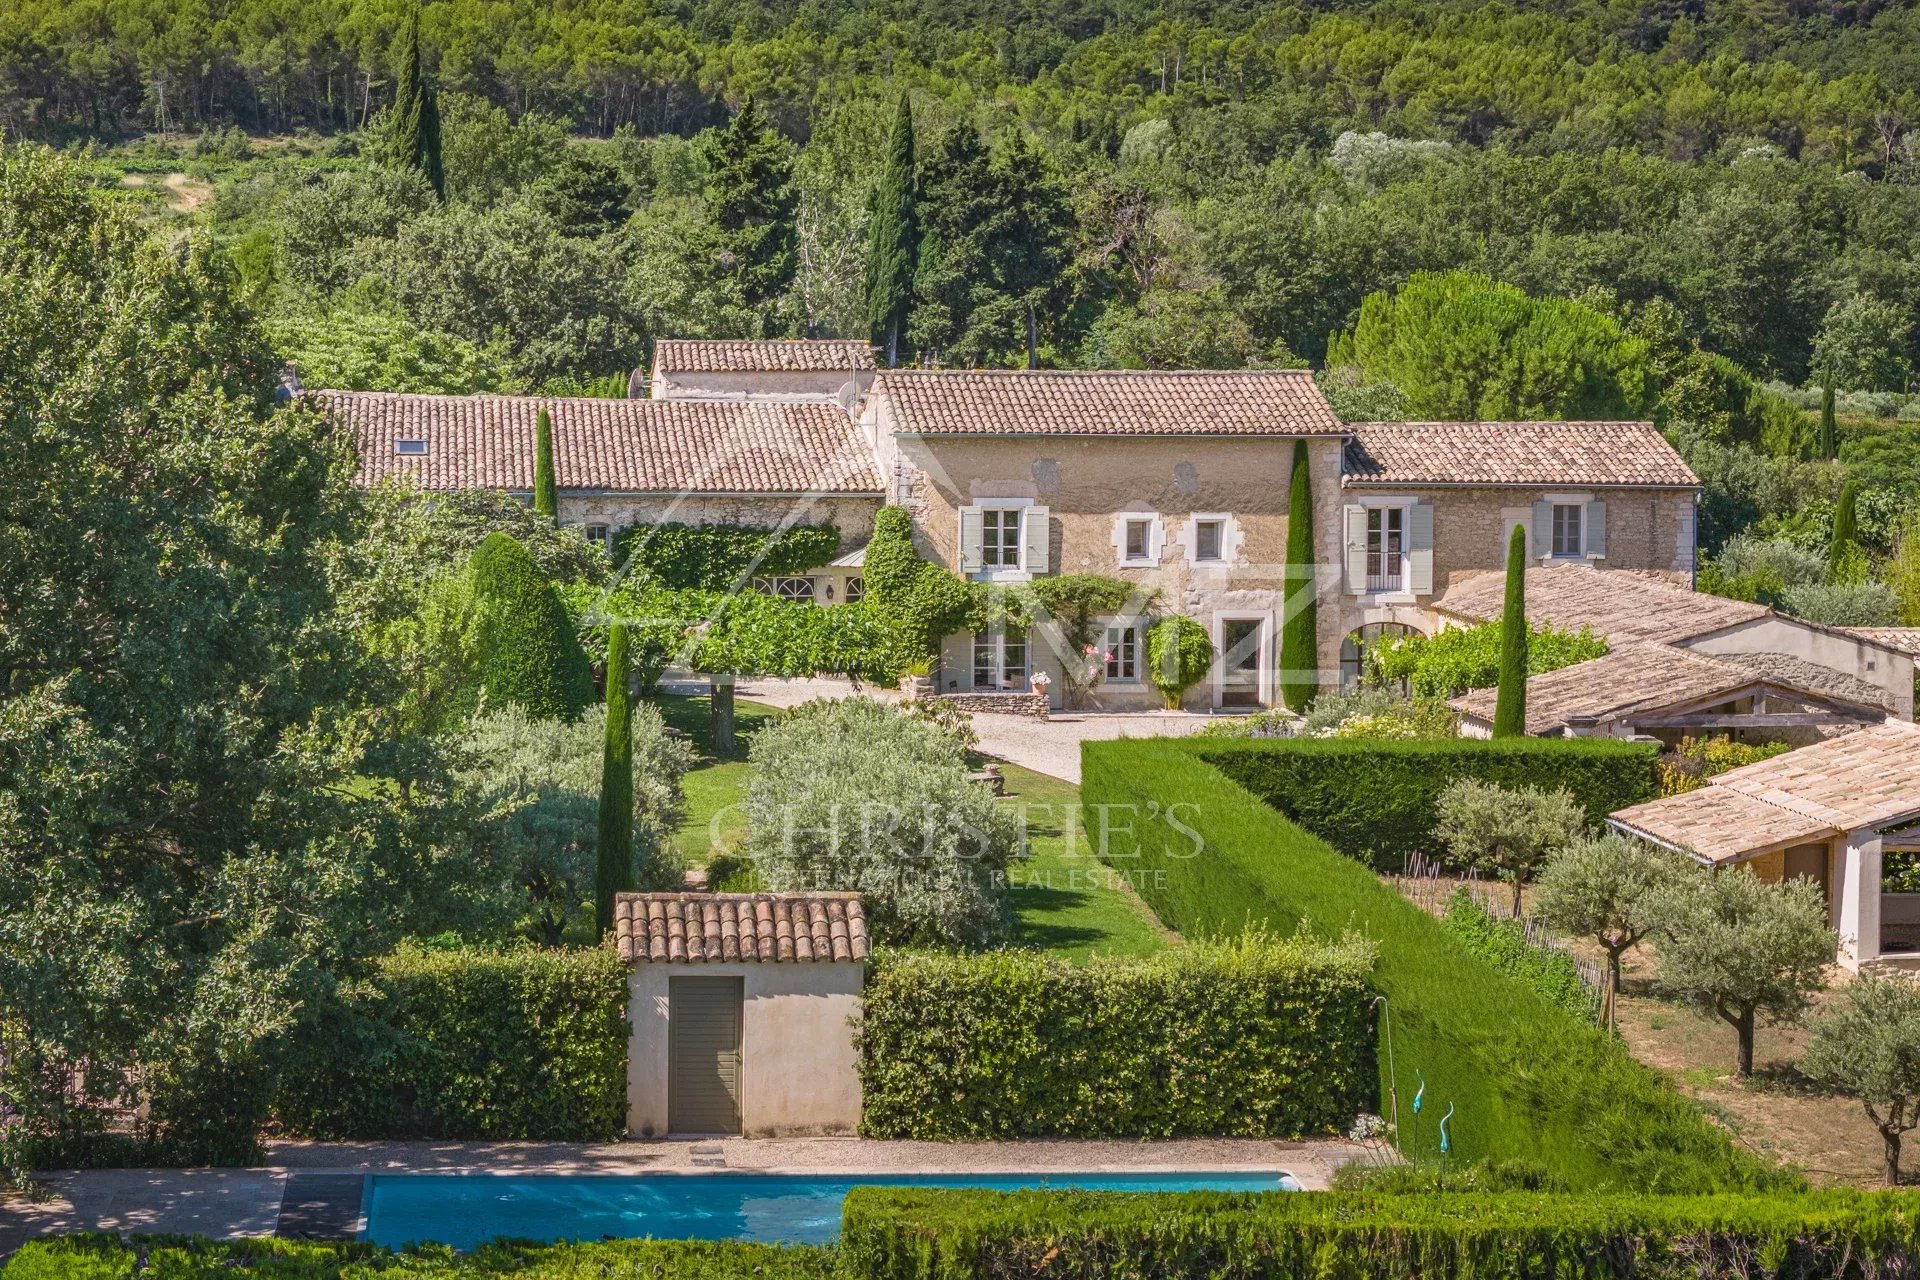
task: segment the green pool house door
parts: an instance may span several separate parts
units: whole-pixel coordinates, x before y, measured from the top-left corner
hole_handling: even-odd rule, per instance
[[[669,1079],[668,1104],[670,1132],[677,1134],[739,1134],[742,1128],[740,1106],[743,978],[675,977],[668,980]]]

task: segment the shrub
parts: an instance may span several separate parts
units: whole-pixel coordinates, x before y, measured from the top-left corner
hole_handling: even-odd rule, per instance
[[[865,599],[885,633],[895,668],[935,655],[941,638],[963,628],[983,610],[984,594],[939,566],[924,559],[912,544],[912,517],[904,507],[887,506],[878,511],[864,560]]]
[[[386,571],[413,579],[439,568],[459,566],[491,534],[506,533],[528,551],[541,573],[556,583],[603,582],[611,568],[603,547],[587,541],[578,528],[561,529],[535,511],[527,502],[498,489],[469,489],[424,493],[403,479],[385,481],[365,495],[375,529],[367,544],[392,549]]]
[[[525,1280],[579,1280],[587,1276],[672,1276],[676,1280],[827,1280],[837,1274],[832,1249],[719,1241],[639,1240],[547,1245],[520,1243],[487,1245],[465,1255],[431,1245],[396,1254],[378,1246],[257,1239],[217,1242],[201,1237],[136,1237],[128,1242],[104,1233],[37,1241],[25,1245],[2,1273],[9,1280],[116,1280],[137,1274],[148,1280],[342,1280],[477,1280],[510,1276]]]
[[[1474,778],[1509,787],[1528,786],[1546,779],[1569,790],[1594,826],[1615,810],[1653,798],[1656,745],[1594,739],[1431,740],[1407,741],[1296,739],[1248,744],[1205,742],[1194,744],[1203,757],[1296,822],[1348,854],[1384,870],[1397,870],[1411,851],[1441,852],[1434,828],[1438,796],[1456,778]]]
[[[738,588],[748,576],[801,574],[830,562],[839,550],[840,532],[834,525],[794,525],[784,529],[725,524],[667,523],[629,526],[614,538],[614,562],[657,586],[673,590],[727,591]]]
[[[472,554],[468,573],[477,618],[481,689],[487,706],[520,705],[534,718],[574,719],[595,698],[591,672],[561,599],[523,546],[502,532],[489,535]]]
[[[1455,1105],[1451,1133],[1455,1158],[1536,1161],[1572,1187],[1668,1192],[1715,1190],[1780,1181],[1779,1175],[1733,1146],[1698,1110],[1599,1028],[1566,1013],[1459,945],[1443,927],[1354,859],[1297,826],[1209,761],[1312,754],[1323,765],[1365,773],[1367,755],[1388,757],[1393,770],[1418,760],[1423,772],[1450,773],[1459,763],[1428,748],[1476,749],[1490,759],[1512,751],[1568,781],[1602,758],[1639,761],[1641,799],[1650,789],[1650,756],[1614,743],[1589,759],[1551,752],[1574,743],[1353,744],[1338,742],[1237,743],[1136,740],[1083,745],[1083,802],[1115,807],[1102,858],[1129,870],[1161,920],[1190,936],[1221,935],[1262,926],[1332,938],[1359,925],[1379,947],[1371,985],[1386,998],[1394,1043],[1401,1149],[1412,1159],[1436,1154],[1434,1117]],[[1417,1087],[1416,1072],[1427,1081],[1427,1111],[1416,1121],[1407,1106]]]
[[[1705,785],[1706,779],[1732,769],[1774,757],[1791,749],[1791,745],[1784,742],[1757,744],[1738,743],[1723,735],[1705,738],[1684,737],[1675,749],[1661,755],[1656,765],[1659,793],[1663,796],[1685,793]]]
[[[1169,709],[1178,709],[1187,691],[1206,677],[1211,668],[1214,654],[1211,640],[1205,627],[1187,616],[1174,615],[1159,619],[1150,626],[1146,634],[1147,678],[1163,696]]]
[[[1779,606],[1783,612],[1808,621],[1833,626],[1889,626],[1898,624],[1901,612],[1899,599],[1891,587],[1880,581],[1866,581],[1850,584],[1812,584],[1787,588],[1780,595]]]
[[[1437,798],[1435,832],[1459,864],[1488,871],[1512,885],[1513,916],[1520,916],[1523,888],[1551,853],[1566,848],[1581,836],[1585,815],[1566,789],[1510,788],[1462,777],[1449,784]]]
[[[1495,917],[1463,887],[1455,891],[1442,922],[1448,933],[1466,948],[1541,995],[1551,1003],[1577,1016],[1586,1017],[1593,1013],[1593,994],[1582,980],[1572,957],[1562,951],[1530,945],[1521,921]]]
[[[1253,933],[1230,943],[1197,945],[1144,958],[1101,958],[1079,966],[1025,952],[890,956],[876,966],[866,991],[862,1031],[863,1135],[946,1140],[1023,1136],[1164,1137],[1187,1135],[1299,1136],[1342,1132],[1371,1101],[1374,1086],[1373,1033],[1365,981],[1371,951],[1357,940],[1330,945]]]
[[[466,739],[469,762],[459,779],[488,815],[474,831],[473,846],[478,863],[491,868],[502,890],[502,907],[516,920],[530,912],[533,937],[549,946],[558,945],[570,919],[594,898],[606,711],[596,706],[574,723],[531,719],[519,707],[476,718]],[[682,875],[671,841],[684,808],[681,780],[691,763],[691,751],[683,741],[669,737],[659,709],[644,704],[631,709],[629,735],[631,747],[632,883],[649,890],[678,888]]]
[[[772,889],[857,890],[863,894],[874,934],[885,941],[974,945],[990,942],[1003,935],[1009,920],[1002,890],[1005,869],[1019,852],[1023,836],[1014,817],[972,780],[962,743],[935,725],[870,698],[810,702],[758,730],[752,742],[745,850]]]
[[[1410,699],[1393,690],[1374,686],[1360,686],[1349,690],[1325,693],[1316,698],[1300,722],[1301,731],[1308,736],[1364,737],[1371,738],[1453,738],[1458,736],[1458,716],[1442,698]]]
[[[1381,683],[1407,682],[1412,694],[1422,697],[1448,698],[1475,688],[1493,687],[1499,682],[1502,624],[1491,622],[1472,627],[1443,629],[1431,636],[1411,635],[1383,638],[1366,650],[1373,677]],[[1605,639],[1589,630],[1567,631],[1545,626],[1531,626],[1526,649],[1528,675],[1538,675],[1606,654],[1609,650]]]
[[[611,949],[556,951],[526,948],[496,951],[405,949],[381,960],[370,978],[343,987],[338,1003],[308,1021],[298,1037],[302,1050],[283,1083],[275,1110],[294,1133],[331,1140],[396,1139],[606,1141],[625,1132],[628,972]]]
[[[1764,539],[1742,534],[1729,540],[1715,559],[1702,568],[1698,589],[1727,597],[1775,604],[1787,588],[1819,583],[1825,576],[1826,564],[1823,556],[1784,538]]]
[[[1789,1276],[1815,1280],[1907,1275],[1920,1242],[1920,1215],[1898,1194],[1826,1191],[1788,1197],[1580,1196],[1512,1192],[1442,1195],[1023,1192],[1011,1194],[896,1187],[854,1189],[845,1205],[841,1250],[846,1267],[865,1280],[963,1280],[978,1276],[1100,1280],[1106,1277],[1208,1277],[1212,1280],[1269,1280],[1313,1276],[1406,1280],[1470,1276],[1478,1280],[1520,1280],[1548,1276],[1619,1277]]]

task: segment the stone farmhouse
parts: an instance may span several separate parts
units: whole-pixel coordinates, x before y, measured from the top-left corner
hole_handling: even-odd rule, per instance
[[[861,597],[861,552],[883,502],[909,508],[922,554],[969,579],[1012,584],[1051,574],[1100,573],[1139,584],[1138,606],[1107,620],[1090,705],[1118,710],[1159,704],[1145,678],[1144,625],[1150,613],[1183,612],[1209,629],[1218,657],[1212,676],[1187,695],[1190,709],[1270,706],[1277,699],[1280,625],[1306,594],[1285,580],[1289,477],[1296,442],[1305,442],[1311,480],[1320,671],[1327,682],[1357,680],[1365,647],[1381,638],[1497,616],[1509,531],[1527,529],[1535,617],[1602,630],[1619,646],[1642,638],[1734,664],[1721,686],[1701,693],[1758,716],[1831,716],[1849,723],[1912,714],[1912,656],[1872,637],[1794,623],[1763,608],[1691,593],[1698,480],[1649,422],[1342,424],[1306,371],[876,371],[870,349],[857,341],[664,341],[629,400],[306,392],[356,438],[363,484],[405,475],[429,491],[481,486],[531,493],[537,412],[551,413],[561,520],[601,539],[633,525],[713,522],[768,527],[830,522],[840,530],[842,555],[809,574],[756,581],[761,590],[830,605]],[[963,699],[1025,695],[1043,671],[1058,701],[1067,655],[1050,627],[1028,634],[1004,628],[945,638],[936,679],[941,693]],[[1542,732],[1633,732],[1654,720],[1581,713],[1539,725]],[[1684,637],[1659,633],[1660,618],[1711,614]],[[1558,593],[1595,602],[1588,612],[1558,603]],[[1636,602],[1612,613],[1594,612],[1608,599]],[[1667,720],[1701,711],[1667,706]]]

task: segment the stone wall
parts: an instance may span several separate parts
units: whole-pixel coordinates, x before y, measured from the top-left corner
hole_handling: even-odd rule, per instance
[[[1048,719],[1050,712],[1047,696],[1039,693],[1005,692],[964,693],[941,694],[924,700],[947,706],[968,713],[985,713],[1019,715],[1039,719]]]

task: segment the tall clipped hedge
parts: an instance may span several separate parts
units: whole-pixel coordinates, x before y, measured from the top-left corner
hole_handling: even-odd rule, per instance
[[[1158,740],[1084,743],[1082,800],[1105,808],[1107,840],[1098,855],[1127,870],[1162,921],[1190,936],[1223,936],[1249,929],[1304,930],[1323,939],[1362,929],[1379,949],[1370,984],[1388,1000],[1404,1152],[1437,1155],[1437,1119],[1451,1105],[1457,1109],[1449,1128],[1456,1159],[1523,1159],[1544,1166],[1571,1187],[1670,1192],[1717,1191],[1785,1180],[1736,1147],[1694,1107],[1609,1035],[1566,1012],[1463,947],[1440,925],[1358,861],[1297,825],[1201,756],[1229,744]],[[1426,1111],[1416,1118],[1409,1107],[1423,1077]],[[1379,1105],[1388,1109],[1392,1097],[1383,1086]]]
[[[591,669],[560,596],[521,544],[505,533],[493,533],[476,546],[468,566],[470,592],[479,620],[477,642],[480,686],[489,705],[517,704],[536,718],[574,719],[595,697]]]
[[[1389,741],[1365,739],[1207,740],[1198,746],[1205,759],[1296,822],[1349,855],[1382,870],[1399,870],[1410,851],[1443,852],[1433,833],[1437,797],[1453,780],[1472,778],[1509,787],[1566,787],[1597,826],[1611,812],[1657,796],[1658,745],[1606,739],[1516,739],[1451,739]]]
[[[1592,1280],[1699,1280],[1703,1277],[1773,1277],[1815,1280],[1913,1276],[1920,1243],[1920,1207],[1898,1193],[1827,1191],[1794,1196],[1683,1197],[1460,1193],[1437,1195],[1154,1193],[1031,1191],[1009,1194],[899,1187],[855,1188],[845,1203],[841,1252],[848,1273],[866,1280],[973,1280],[978,1277],[1104,1280],[1109,1277],[1207,1277],[1211,1280],[1297,1280],[1304,1277],[1365,1277],[1369,1280],[1538,1280],[1547,1276]]]
[[[283,1083],[275,1111],[294,1133],[329,1140],[426,1139],[601,1141],[617,1138],[625,1131],[627,973],[624,965],[610,949],[403,951],[384,958],[370,977],[344,988],[339,1007],[320,1015],[300,1034],[305,1050]]]
[[[1083,966],[1022,952],[893,955],[876,966],[866,990],[862,1029],[863,1135],[884,1138],[961,1139],[1062,1135],[1082,1137],[1295,1136],[1343,1132],[1372,1101],[1375,1067],[1366,973],[1372,958],[1364,945],[1255,936],[1231,944],[1197,945],[1144,958],[1098,958]]]
[[[839,552],[840,532],[834,525],[794,525],[784,529],[730,524],[689,524],[672,522],[628,527],[615,538],[614,564],[642,574],[653,585],[674,590],[728,591],[749,575],[799,575],[826,564]]]

